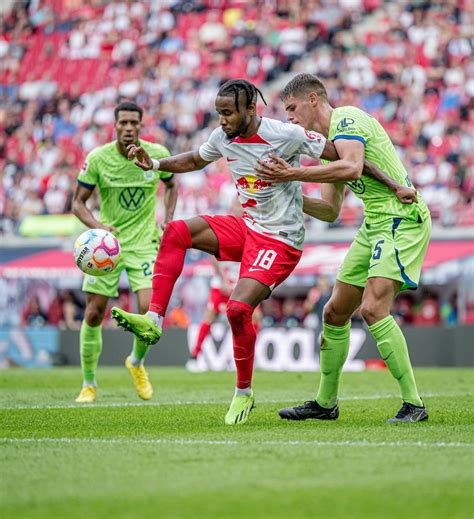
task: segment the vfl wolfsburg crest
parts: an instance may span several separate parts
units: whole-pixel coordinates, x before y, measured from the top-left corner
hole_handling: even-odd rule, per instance
[[[362,179],[358,179],[360,180],[355,180],[347,182],[346,181],[346,185],[355,193],[358,194],[362,194],[364,193],[366,188],[364,183]]]
[[[154,180],[155,172],[156,171],[150,170],[145,170],[147,171],[143,171],[144,180],[148,182],[149,182]]]
[[[144,190],[140,187],[134,188],[127,188],[123,189],[119,196],[119,202],[121,207],[129,211],[134,211],[138,210],[141,206],[145,198],[145,194]]]

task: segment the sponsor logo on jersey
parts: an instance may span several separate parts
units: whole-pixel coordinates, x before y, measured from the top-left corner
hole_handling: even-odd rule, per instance
[[[337,130],[338,132],[343,131],[347,131],[351,125],[355,123],[354,119],[350,118],[344,118],[338,123]]]
[[[362,179],[358,179],[360,180],[355,180],[348,182],[344,183],[356,194],[363,194],[365,191],[366,187]]]
[[[271,182],[248,175],[249,176],[243,176],[238,179],[235,184],[237,189],[240,188],[245,190],[251,193],[255,193],[258,191],[260,191],[272,186]]]
[[[121,207],[129,211],[135,211],[139,209],[143,203],[145,198],[145,194],[144,190],[140,187],[132,188],[129,187],[122,190],[119,196],[119,202]]]

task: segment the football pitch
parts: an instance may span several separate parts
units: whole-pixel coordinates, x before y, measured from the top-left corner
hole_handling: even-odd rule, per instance
[[[80,388],[80,369],[25,370],[13,369],[0,371],[0,419],[1,478],[0,505],[3,518],[144,518],[178,517],[199,518],[226,517],[349,518],[472,518],[474,461],[472,394],[474,371],[465,369],[416,369],[419,387],[431,416],[428,423],[389,425],[384,422],[400,408],[396,385],[387,371],[344,373],[340,399],[341,416],[337,422],[286,422],[277,417],[278,408],[313,398],[319,374],[256,372],[254,379],[256,406],[247,425],[226,427],[223,420],[233,393],[234,373],[189,374],[183,369],[150,368],[150,377],[155,389],[154,399],[148,403],[139,401],[125,368],[98,368],[98,403],[83,407],[73,403]]]

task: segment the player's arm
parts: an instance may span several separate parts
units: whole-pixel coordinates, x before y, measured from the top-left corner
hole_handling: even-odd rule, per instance
[[[169,222],[173,220],[174,214],[176,208],[178,193],[178,183],[176,178],[172,177],[169,179],[164,179],[163,181],[165,185],[164,200],[164,207],[165,209],[163,225],[165,225]]]
[[[363,170],[364,162],[364,144],[357,140],[345,140],[339,139],[335,144],[339,159],[325,165],[302,167],[293,167],[275,154],[270,155],[272,162],[266,163],[259,161],[259,165],[256,169],[258,176],[264,179],[275,182],[301,181],[306,182],[329,183],[336,183],[350,181],[360,179]]]
[[[387,186],[397,197],[401,203],[407,204],[418,203],[416,190],[398,183],[377,166],[370,161],[364,160],[362,173],[367,176],[376,180],[382,184]],[[337,149],[333,142],[327,140],[321,157],[322,159],[330,161],[335,161],[340,159]]]
[[[364,163],[363,174],[376,180],[382,184],[387,186],[397,197],[401,203],[406,204],[418,203],[417,194],[416,190],[407,186],[400,184],[390,177],[382,170],[377,166],[369,161],[365,160]]]
[[[112,232],[119,233],[118,229],[112,226],[107,226],[100,223],[86,205],[87,200],[89,199],[93,191],[94,187],[90,188],[78,183],[73,197],[72,206],[72,212],[80,221],[90,228],[97,228],[106,230]]]
[[[334,184],[328,184],[330,183],[321,185],[321,199],[316,199],[303,195],[303,212],[310,216],[326,222],[333,222],[338,218],[342,205],[344,197],[344,183]]]
[[[202,158],[197,150],[183,153],[174,156],[166,157],[154,162],[144,148],[135,144],[131,144],[127,147],[129,160],[135,160],[135,164],[146,171],[154,169],[169,172],[178,173],[182,173],[199,170],[207,165],[212,161],[207,161]]]

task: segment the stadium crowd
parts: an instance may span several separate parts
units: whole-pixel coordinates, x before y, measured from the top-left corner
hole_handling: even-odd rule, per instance
[[[414,182],[430,206],[435,222],[444,226],[473,225],[474,157],[471,152],[474,129],[474,64],[466,1],[462,0],[384,2],[380,0],[257,0],[250,2],[236,0],[138,1],[73,0],[15,1],[0,19],[0,234],[15,234],[25,215],[69,213],[76,177],[87,151],[113,138],[113,108],[122,99],[134,99],[145,108],[143,138],[166,144],[173,154],[188,150],[204,141],[217,123],[213,102],[219,84],[227,78],[244,77],[260,86],[269,106],[260,108],[266,116],[286,118],[278,96],[282,82],[293,73],[306,71],[318,74],[327,84],[332,103],[358,105],[378,118],[388,130]],[[177,216],[225,212],[234,191],[225,164],[217,162],[200,174],[182,175]],[[356,225],[362,219],[362,205],[350,192],[337,225]],[[318,185],[308,185],[304,188],[317,196]],[[313,220],[309,225],[327,225]]]

